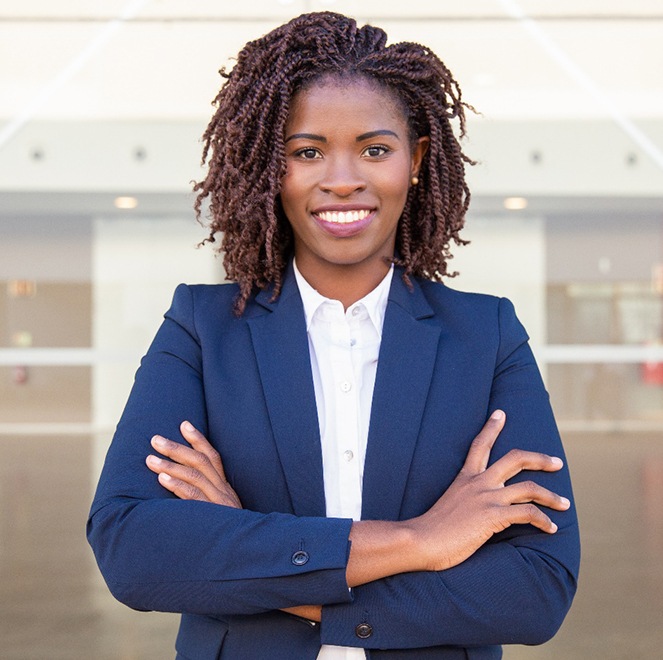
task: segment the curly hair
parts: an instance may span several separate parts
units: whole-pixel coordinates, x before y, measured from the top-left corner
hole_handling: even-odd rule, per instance
[[[214,102],[217,108],[203,136],[204,145],[202,163],[209,165],[206,177],[194,185],[196,216],[200,219],[204,202],[209,202],[209,237],[202,242],[215,242],[216,233],[223,233],[220,249],[228,278],[240,285],[235,311],[240,316],[252,291],[273,286],[273,298],[279,295],[285,268],[292,253],[293,233],[279,201],[281,181],[286,171],[284,131],[293,96],[324,78],[361,78],[392,92],[404,111],[413,141],[425,135],[431,140],[418,176],[419,184],[410,188],[397,230],[395,264],[403,267],[403,277],[409,285],[411,275],[432,279],[456,275],[447,271],[451,242],[461,245],[468,242],[459,237],[471,196],[465,180],[465,164],[475,163],[463,153],[450,121],[459,121],[459,138],[465,135],[465,109],[474,109],[461,100],[461,89],[444,63],[424,45],[407,42],[386,45],[387,35],[382,29],[368,25],[359,28],[354,19],[331,12],[305,13],[243,47],[232,70],[221,69],[220,74],[225,80]]]

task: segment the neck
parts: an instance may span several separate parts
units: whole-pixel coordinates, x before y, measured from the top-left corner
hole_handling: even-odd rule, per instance
[[[346,309],[375,289],[388,273],[391,264],[384,260],[377,267],[376,263],[344,265],[329,264],[325,268],[313,267],[305,261],[301,263],[300,259],[297,259],[297,266],[300,272],[307,282],[322,295],[333,300],[339,300]]]

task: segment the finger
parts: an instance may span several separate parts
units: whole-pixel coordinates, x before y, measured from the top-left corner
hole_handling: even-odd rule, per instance
[[[560,458],[537,452],[533,452],[517,449],[513,449],[504,456],[497,460],[488,470],[494,478],[498,480],[500,483],[504,483],[524,470],[528,470],[552,472],[560,470],[563,466],[563,462]]]
[[[555,533],[558,529],[556,524],[542,511],[534,503],[528,503],[524,504],[519,504],[508,507],[509,518],[510,524],[529,524],[547,533]]]
[[[180,426],[180,430],[184,438],[193,448],[207,456],[211,464],[224,481],[226,480],[225,473],[219,452],[215,449],[203,434],[188,421],[184,421]]]
[[[516,504],[532,502],[550,508],[561,511],[567,510],[570,506],[570,501],[566,498],[555,493],[539,485],[532,481],[526,481],[510,485],[501,490],[504,504]]]
[[[175,463],[195,469],[205,476],[209,481],[220,488],[225,481],[225,474],[220,474],[207,455],[193,448],[157,435],[152,438],[151,443],[154,449],[163,455],[169,458]]]
[[[506,419],[505,413],[500,410],[496,410],[491,415],[479,433],[473,441],[468,452],[462,471],[472,474],[478,474],[486,470],[491,451],[498,436],[504,426]]]
[[[210,501],[203,492],[190,484],[175,478],[164,472],[157,475],[160,484],[179,498],[185,500]]]
[[[216,501],[218,498],[218,489],[204,475],[194,468],[189,467],[185,465],[162,459],[153,455],[149,455],[145,461],[150,470],[156,473],[160,476],[165,474],[170,479],[176,480],[181,484],[185,484],[180,488],[186,488],[188,495],[185,499],[202,499],[197,495],[202,492],[205,501]]]

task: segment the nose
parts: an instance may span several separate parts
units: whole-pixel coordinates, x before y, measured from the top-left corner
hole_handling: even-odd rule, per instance
[[[351,157],[335,157],[327,159],[323,176],[319,183],[320,189],[327,193],[333,194],[339,197],[350,197],[353,193],[363,191],[366,187],[366,181],[357,163],[355,163]]]

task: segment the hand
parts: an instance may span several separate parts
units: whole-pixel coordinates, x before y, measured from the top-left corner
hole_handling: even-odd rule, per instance
[[[462,469],[447,490],[427,512],[416,518],[395,522],[366,520],[353,523],[350,535],[351,546],[346,578],[348,586],[354,587],[385,577],[411,571],[440,571],[456,566],[471,556],[495,534],[514,524],[530,524],[548,533],[554,533],[557,527],[537,505],[565,511],[570,505],[568,500],[530,481],[504,486],[507,481],[523,470],[556,471],[563,467],[560,459],[533,452],[513,450],[487,468],[491,450],[505,423],[505,414],[496,410],[472,443]]]
[[[463,562],[495,534],[515,524],[530,524],[548,533],[554,533],[558,528],[538,505],[562,511],[571,506],[568,500],[531,481],[520,482],[505,486],[506,482],[523,470],[546,471],[558,471],[563,465],[561,459],[538,453],[514,449],[487,468],[490,453],[498,436],[505,424],[505,413],[496,410],[471,445],[463,467],[449,488],[430,510],[421,516],[410,521],[418,545],[428,558],[427,564],[430,570],[443,570]]]
[[[157,435],[152,438],[151,444],[159,453],[171,459],[167,461],[150,454],[146,460],[147,466],[158,475],[159,482],[167,489],[182,499],[205,501],[237,508],[242,508],[239,498],[226,479],[220,455],[203,435],[186,420],[179,427],[183,437],[191,446],[190,448]],[[289,608],[284,608],[283,611],[311,621],[321,622],[322,607],[318,605],[305,605]]]
[[[222,462],[219,454],[202,434],[186,420],[180,426],[180,430],[189,447],[157,435],[153,437],[151,443],[154,449],[171,460],[165,460],[153,455],[147,456],[146,463],[149,469],[156,473],[161,485],[181,499],[206,501],[234,508],[243,508],[239,498],[226,479]]]

